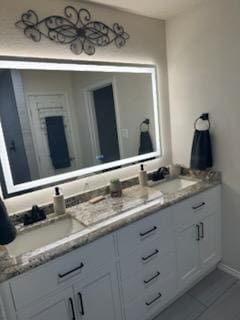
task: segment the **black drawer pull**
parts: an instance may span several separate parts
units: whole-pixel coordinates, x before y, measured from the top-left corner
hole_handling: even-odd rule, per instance
[[[199,241],[200,241],[200,227],[197,223],[196,227],[197,231],[197,236],[196,240]]]
[[[157,228],[155,225],[153,228],[143,233],[140,233],[140,236],[143,237],[151,233],[156,230],[157,230]]]
[[[78,295],[80,303],[80,308],[81,308],[80,312],[83,317],[85,314],[83,303],[83,300],[82,295],[79,291]]]
[[[159,271],[155,274],[157,275],[155,275],[151,278],[147,280],[144,280],[144,283],[147,284],[154,280],[155,279],[160,276],[160,272]]]
[[[201,229],[201,239],[204,239],[205,236],[204,231],[204,223],[202,222],[200,223]]]
[[[69,298],[70,307],[71,307],[72,316],[72,320],[76,320],[75,312],[73,303],[73,299],[71,298]]]
[[[82,269],[84,266],[83,262],[82,264],[81,262],[80,266],[77,267],[65,273],[57,275],[61,278],[61,279],[67,276],[72,273],[73,273],[78,270]]]
[[[146,261],[152,257],[158,254],[159,252],[160,251],[156,249],[154,252],[155,253],[150,254],[149,256],[143,257],[142,258],[143,261]]]
[[[162,297],[162,294],[160,293],[158,293],[158,296],[151,301],[150,302],[146,302],[146,305],[149,306]]]
[[[205,206],[205,202],[202,202],[201,204],[194,206],[192,206],[192,209],[195,210],[200,208],[204,206]]]

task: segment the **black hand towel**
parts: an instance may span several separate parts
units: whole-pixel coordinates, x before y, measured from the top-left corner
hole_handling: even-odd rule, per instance
[[[67,168],[71,166],[71,162],[70,160],[68,147],[66,138],[64,125],[63,118],[62,116],[55,116],[51,117],[47,117],[45,118],[46,122],[47,132],[48,142],[52,163],[54,168],[57,169]]]
[[[202,130],[202,131],[195,129],[195,131],[192,148],[191,159],[191,169],[200,170],[206,170],[207,168],[211,168],[213,164],[212,153],[211,140],[209,130]]]
[[[139,155],[153,152],[153,146],[151,137],[149,131],[141,131],[140,136],[140,142],[139,151]]]

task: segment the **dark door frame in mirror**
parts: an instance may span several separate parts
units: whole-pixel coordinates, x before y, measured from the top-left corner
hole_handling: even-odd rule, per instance
[[[79,71],[115,73],[147,74],[151,76],[152,88],[152,94],[154,117],[154,121],[156,145],[155,151],[153,152],[111,162],[93,166],[64,173],[49,177],[22,183],[14,184],[13,176],[11,171],[9,159],[3,132],[3,127],[0,120],[0,152],[1,162],[6,188],[9,195],[13,194],[25,192],[45,186],[51,185],[78,178],[106,170],[128,165],[138,162],[147,160],[161,156],[160,127],[159,123],[160,121],[159,113],[160,113],[158,94],[157,76],[156,67],[152,65],[118,64],[102,63],[77,62],[65,60],[46,60],[15,58],[3,57],[0,61],[0,69],[33,70],[70,71]]]

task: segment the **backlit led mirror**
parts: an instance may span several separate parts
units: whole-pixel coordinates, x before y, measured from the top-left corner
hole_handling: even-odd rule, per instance
[[[160,156],[160,142],[156,76],[155,66],[147,66],[88,65],[64,63],[9,61],[0,61],[0,140],[2,173],[1,184],[7,195],[13,193],[22,192],[58,182],[76,178],[84,175],[119,167]]]

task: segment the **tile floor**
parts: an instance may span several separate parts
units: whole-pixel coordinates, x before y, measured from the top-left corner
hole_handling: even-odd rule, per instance
[[[224,272],[217,269],[205,278],[188,292],[165,310],[156,318],[153,320],[228,320],[240,320],[240,282],[239,280]]]

